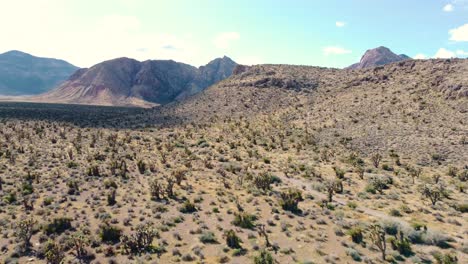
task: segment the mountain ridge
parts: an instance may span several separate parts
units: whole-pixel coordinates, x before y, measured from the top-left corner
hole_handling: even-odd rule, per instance
[[[12,50],[0,54],[0,95],[12,96],[31,95],[43,93],[53,88],[66,79],[79,68],[61,59],[39,57],[17,50]]]
[[[207,64],[198,68],[184,63],[176,62],[172,60],[153,60],[139,61],[124,57],[106,61],[95,65],[88,69],[82,69],[76,72],[67,80],[54,90],[38,96],[34,99],[44,102],[126,106],[139,106],[148,107],[161,104],[165,104],[175,100],[180,100],[196,93],[230,76],[237,65],[233,60],[225,56],[212,60]]]

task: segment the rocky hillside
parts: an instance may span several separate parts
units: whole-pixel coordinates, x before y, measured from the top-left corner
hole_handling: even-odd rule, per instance
[[[141,106],[145,107],[168,103],[196,93],[217,82],[230,76],[237,64],[228,57],[224,57],[215,60],[199,68],[169,60],[150,60],[142,62],[127,58],[120,58],[104,62],[87,69],[82,69],[78,71],[65,82],[56,89],[36,98],[39,101],[81,104],[127,106]]]
[[[374,67],[383,65],[395,62],[411,59],[409,56],[403,54],[399,55],[395,54],[389,49],[382,46],[377,48],[368,50],[365,53],[362,57],[359,63],[354,64],[348,67],[348,69],[360,69]]]
[[[10,51],[0,55],[0,95],[28,95],[39,94],[50,90],[65,80],[74,72],[78,69],[78,68],[62,60],[36,57],[29,54],[18,51]]]
[[[319,141],[325,145],[338,139],[351,148],[366,153],[381,151],[397,150],[422,163],[432,162],[437,159],[454,162],[462,162],[468,160],[466,123],[468,119],[468,79],[465,74],[468,70],[468,60],[452,59],[453,60],[404,61],[375,68],[355,71],[299,66],[277,65],[262,65],[236,70],[238,74],[218,84],[187,100],[156,109],[137,121],[143,123],[149,118],[153,124],[182,123],[208,123],[238,118],[254,119],[264,116],[272,119],[277,118],[284,124],[303,126],[307,125]]]

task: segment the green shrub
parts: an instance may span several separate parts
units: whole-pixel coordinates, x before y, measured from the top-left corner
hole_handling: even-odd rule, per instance
[[[213,244],[217,243],[217,240],[213,232],[207,231],[208,232],[204,232],[199,238],[202,243]]]
[[[195,205],[188,200],[186,200],[183,205],[179,210],[180,212],[185,213],[193,213],[197,211],[197,209]]]
[[[363,240],[363,232],[362,228],[358,227],[354,227],[350,229],[349,229],[347,233],[347,234],[351,236],[353,242],[358,244],[362,242]]]
[[[44,231],[47,235],[54,234],[60,234],[67,230],[71,229],[72,227],[71,223],[72,219],[71,218],[63,217],[59,217],[54,219],[51,223],[46,224],[43,229],[44,229]]]
[[[456,255],[456,253],[451,252],[446,254],[438,252],[434,252],[436,253],[433,253],[433,256],[436,260],[437,264],[456,264],[458,263],[458,259]]]
[[[118,227],[107,224],[100,225],[99,236],[102,242],[109,244],[115,244],[119,242],[122,235],[122,230]]]
[[[44,197],[43,204],[45,206],[47,206],[53,203],[54,199],[55,198],[50,196],[45,198]]]
[[[454,206],[456,210],[462,213],[468,213],[468,203],[462,203],[464,204],[459,204]]]
[[[232,223],[233,225],[248,229],[253,229],[255,226],[255,220],[257,219],[256,216],[252,215],[249,214],[244,212],[239,212],[241,213],[236,213],[235,216],[234,220]]]
[[[303,200],[301,191],[297,190],[288,189],[287,191],[283,191],[280,195],[281,197],[280,204],[281,206],[284,210],[294,212],[292,213],[300,212],[299,208],[298,207],[298,203]]]
[[[255,256],[254,260],[254,264],[274,264],[275,262],[273,258],[269,252],[264,249],[258,254],[260,255],[256,256]]]
[[[396,250],[401,254],[405,256],[409,256],[413,254],[410,241],[406,238],[402,237],[399,238],[401,239],[397,239],[394,237],[390,237],[390,239],[389,240],[392,246],[393,250]]]
[[[390,216],[399,217],[403,216],[402,215],[399,210],[394,208],[395,209],[391,209],[389,213]]]
[[[238,249],[242,248],[241,247],[241,240],[236,234],[234,230],[230,230],[225,232],[226,242],[228,246],[228,247]]]
[[[14,192],[10,192],[6,194],[3,199],[7,204],[12,204],[16,202],[17,200],[16,193]]]

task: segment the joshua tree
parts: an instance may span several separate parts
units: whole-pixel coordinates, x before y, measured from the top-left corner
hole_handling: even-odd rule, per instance
[[[22,219],[17,223],[16,228],[15,234],[17,238],[21,241],[22,245],[22,248],[26,251],[30,246],[30,240],[33,234],[33,229],[37,221],[35,220],[31,217],[31,218]]]
[[[261,224],[257,225],[258,235],[259,233],[259,235],[264,237],[266,242],[266,246],[267,248],[271,247],[271,246],[266,228],[264,224]]]
[[[167,182],[166,188],[166,192],[168,196],[168,197],[173,198],[174,196],[174,192],[173,190],[175,182],[173,178],[172,177],[168,177],[166,178]]]
[[[440,185],[428,185],[426,184],[422,189],[421,191],[422,195],[430,199],[430,200],[433,206],[434,205],[439,201],[443,198],[442,197],[446,195],[446,194],[445,190],[443,186],[439,184]]]
[[[187,171],[183,170],[177,170],[172,173],[174,178],[175,178],[176,183],[180,186],[182,181],[186,179],[186,175]]]
[[[342,192],[342,185],[341,180],[339,184],[339,182],[335,180],[327,180],[326,182],[325,180],[325,185],[328,195],[328,202],[332,202],[334,193],[338,192],[341,190]],[[340,188],[340,183],[341,183],[341,187]]]
[[[135,232],[131,235],[127,236],[127,235],[122,236],[122,242],[124,249],[127,254],[139,254],[148,250],[151,246],[153,242],[154,238],[158,237],[158,232],[154,229],[152,224],[148,223],[144,224],[137,225]]]
[[[159,200],[163,197],[164,193],[163,187],[159,182],[157,179],[153,179],[155,180],[150,181],[149,185],[150,187],[150,193],[152,198],[158,200]]]
[[[369,227],[369,234],[370,238],[374,244],[381,252],[382,256],[382,260],[386,261],[385,260],[386,256],[386,245],[387,247],[386,240],[386,235],[385,231],[381,225],[377,224],[374,224]]]
[[[115,188],[111,188],[109,191],[108,196],[107,194],[107,199],[108,205],[112,206],[112,205],[116,204],[116,190]]]
[[[356,169],[357,172],[360,178],[360,179],[364,179],[365,169],[363,166],[357,166]]]
[[[372,155],[371,158],[372,161],[375,168],[378,168],[381,160],[382,160],[382,155],[378,153],[376,153]]]
[[[409,169],[409,173],[412,178],[413,185],[415,183],[415,179],[420,177],[421,173],[422,173],[422,169],[418,167],[414,167]]]
[[[87,253],[86,248],[90,243],[89,239],[86,235],[79,231],[71,235],[71,240],[72,246],[75,251],[76,257],[79,258],[83,258],[86,254]]]
[[[54,241],[50,239],[49,239],[45,246],[44,251],[44,255],[47,260],[48,263],[53,264],[59,264],[63,263],[65,256],[62,246]]]
[[[260,189],[264,191],[268,190],[272,187],[269,186],[271,185],[273,181],[272,176],[267,173],[263,173],[259,175],[255,177],[254,177],[253,181],[255,186],[259,189]]]

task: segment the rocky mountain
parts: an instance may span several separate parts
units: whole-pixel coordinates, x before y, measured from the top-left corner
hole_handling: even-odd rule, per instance
[[[140,106],[147,107],[167,103],[190,96],[230,76],[237,64],[228,57],[224,57],[213,60],[206,65],[199,68],[169,60],[150,60],[141,62],[127,58],[120,58],[100,63],[88,69],[82,69],[73,74],[70,78],[57,88],[45,94],[38,96],[36,100],[48,102],[102,105],[125,106]]]
[[[362,57],[359,63],[354,64],[348,67],[348,69],[360,69],[374,67],[383,65],[395,62],[411,59],[409,56],[403,54],[399,55],[395,54],[389,49],[383,46],[368,50],[365,53]]]
[[[0,95],[30,95],[43,93],[55,87],[70,76],[74,72],[78,69],[76,66],[62,60],[36,57],[29,54],[18,51],[10,51],[0,55]]]
[[[235,75],[186,100],[154,109],[152,113],[134,121],[145,124],[149,115],[152,119],[151,124],[177,124],[194,122],[198,124],[229,120],[239,118],[259,122],[265,118],[290,127],[309,125],[309,130],[313,132],[316,141],[326,145],[339,138],[353,149],[366,153],[393,149],[410,157],[415,150],[427,155],[418,155],[418,162],[430,162],[430,153],[438,153],[446,159],[463,163],[468,157],[468,150],[460,151],[462,142],[466,142],[466,120],[468,120],[468,80],[465,75],[468,70],[468,59],[463,59],[440,60],[408,60],[390,64],[377,68],[367,68],[351,72],[344,70],[305,66],[275,65],[260,65],[249,67],[238,67]]]

